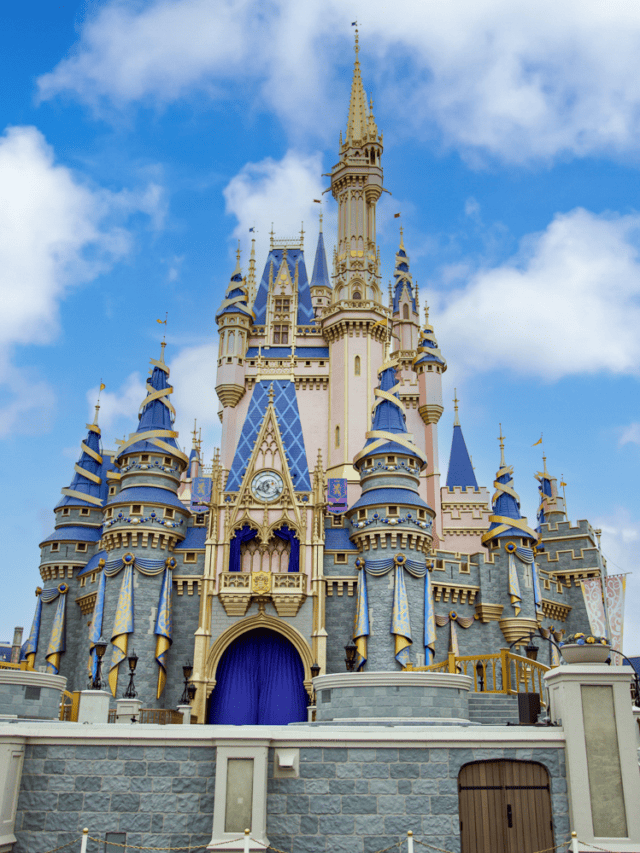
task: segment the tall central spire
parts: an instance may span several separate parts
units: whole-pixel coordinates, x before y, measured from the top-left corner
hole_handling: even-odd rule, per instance
[[[360,145],[372,133],[377,137],[377,130],[372,110],[370,114],[367,109],[367,102],[361,75],[359,56],[359,35],[356,29],[355,42],[355,59],[345,143],[343,148]]]
[[[357,301],[372,300],[381,304],[381,291],[379,279],[379,265],[376,240],[376,204],[382,192],[383,174],[381,164],[382,144],[373,113],[372,104],[368,106],[361,75],[359,55],[359,37],[356,29],[354,67],[345,138],[340,137],[340,159],[331,171],[331,188],[334,199],[338,202],[338,241],[334,272],[335,282],[334,301]]]

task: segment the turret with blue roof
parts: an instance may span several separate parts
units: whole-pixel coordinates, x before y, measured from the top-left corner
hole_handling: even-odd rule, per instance
[[[440,373],[446,372],[446,361],[443,357],[438,345],[434,332],[433,327],[429,322],[429,314],[428,305],[425,304],[425,324],[423,328],[417,350],[417,354],[413,361],[414,367],[418,373],[429,364],[433,364],[438,365]]]
[[[396,257],[394,273],[395,283],[393,289],[393,311],[394,315],[400,313],[400,307],[404,297],[404,301],[408,301],[411,306],[412,313],[418,315],[418,310],[415,289],[411,274],[409,268],[409,259],[404,245],[403,234],[403,230],[401,227],[400,234],[400,245]]]
[[[236,266],[230,280],[224,299],[216,316],[218,322],[223,315],[240,313],[253,319],[253,312],[249,305],[249,300],[246,283],[243,278],[240,266],[240,249],[238,248],[236,257],[237,261]]]
[[[319,232],[318,239],[313,270],[310,286],[310,290],[313,306],[317,313],[321,313],[322,309],[330,304],[332,291],[326,256],[325,246],[323,236],[322,212],[320,213]]]
[[[526,518],[520,515],[520,499],[513,487],[513,468],[506,465],[504,455],[504,437],[500,429],[501,464],[494,481],[495,492],[492,499],[493,505],[493,511],[489,518],[490,524],[489,528],[482,538],[482,544],[488,547],[497,547],[500,539],[521,539],[524,546],[532,547],[537,543],[538,537],[534,530],[528,527]]]
[[[561,522],[567,520],[566,513],[565,498],[559,495],[557,487],[557,478],[551,476],[547,470],[546,457],[547,456],[543,455],[543,472],[537,472],[535,476],[539,484],[538,489],[540,497],[540,503],[538,508],[537,517],[539,526],[538,531],[540,530],[540,525],[545,524]]]
[[[446,485],[448,489],[452,490],[456,487],[477,490],[478,486],[473,467],[467,448],[459,420],[457,392],[454,398],[454,426]]]

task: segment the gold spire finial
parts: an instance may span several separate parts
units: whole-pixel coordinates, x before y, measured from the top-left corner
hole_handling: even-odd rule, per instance
[[[194,419],[194,429],[192,432],[193,440],[192,445],[194,449],[197,449],[197,419]]]
[[[268,394],[269,404],[272,405],[274,404],[275,393],[273,387],[273,383],[271,383],[269,389]]]
[[[425,324],[428,325],[429,323],[429,307],[427,302],[425,298],[425,304],[424,308],[425,314]]]
[[[304,248],[304,233],[305,235],[304,227],[304,223],[302,220],[301,224],[300,239],[300,249],[303,250]]]
[[[400,248],[401,250],[405,250],[405,248],[403,240],[403,227],[404,226],[400,225]]]
[[[164,321],[157,318],[157,323],[161,324],[165,326],[165,330],[163,334],[162,348],[160,360],[163,361],[163,355],[165,343],[166,335],[166,329],[168,321],[168,312],[166,312]]]
[[[98,415],[100,408],[99,399],[95,406],[95,413],[93,423],[93,425],[97,426],[98,424]]]
[[[499,438],[501,454],[501,468],[505,468],[504,447],[504,441],[505,437],[502,433],[502,426],[500,422],[500,433]]]
[[[354,51],[355,49],[355,58],[346,136],[344,142],[345,146],[361,144],[367,135],[369,125],[372,132],[377,135],[375,123],[371,127],[367,113],[367,101],[361,77],[359,58],[359,34],[356,26]]]
[[[460,426],[459,418],[458,413],[458,403],[459,401],[457,397],[457,388],[454,388],[454,397],[453,401],[454,403],[454,426]]]
[[[319,233],[323,234],[323,213],[322,209],[320,209],[319,216]]]
[[[549,478],[549,475],[547,469],[547,458],[543,451],[543,472],[545,476],[545,477]]]
[[[270,249],[274,249],[274,240],[275,234],[273,225],[273,221],[271,224],[270,239]]]

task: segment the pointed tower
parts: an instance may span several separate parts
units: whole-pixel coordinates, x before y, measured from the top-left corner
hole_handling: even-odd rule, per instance
[[[527,519],[521,516],[519,495],[514,490],[513,468],[506,465],[504,454],[504,437],[501,430],[500,435],[501,462],[494,484],[496,490],[492,500],[492,513],[489,518],[489,528],[482,537],[482,543],[489,551],[488,563],[491,558],[497,569],[505,602],[504,617],[499,622],[503,635],[509,644],[537,629],[536,580],[535,576],[534,549],[538,541],[538,534],[527,525]]]
[[[40,572],[44,589],[39,596],[37,613],[29,640],[28,654],[34,667],[48,665],[48,671],[59,673],[67,677],[69,689],[85,689],[84,671],[78,665],[78,644],[86,633],[86,614],[91,612],[92,604],[81,588],[85,583],[80,579],[87,567],[97,564],[104,552],[99,550],[103,517],[102,507],[106,494],[106,472],[111,466],[111,459],[103,455],[97,405],[93,423],[87,425],[88,434],[82,443],[80,457],[74,467],[74,475],[69,486],[62,489],[62,498],[55,508],[55,531],[40,543],[41,553]],[[80,607],[67,607],[69,590]]]
[[[417,412],[421,420],[425,438],[425,447],[430,466],[426,473],[426,500],[436,513],[436,525],[434,531],[434,546],[439,548],[442,539],[440,497],[440,483],[438,433],[438,423],[444,410],[442,399],[442,376],[448,367],[438,346],[433,328],[430,324],[428,307],[425,302],[425,324],[421,333],[415,358],[413,360],[413,368],[418,378],[418,403]]]
[[[368,107],[361,76],[358,34],[356,29],[355,46],[355,60],[345,140],[340,143],[340,159],[331,172],[331,191],[339,206],[337,260],[334,302],[346,299],[371,299],[381,303],[381,294],[376,241],[376,204],[383,190],[383,173],[381,164],[382,136],[378,134],[372,107]]]
[[[441,500],[443,543],[442,548],[447,551],[474,554],[481,550],[482,536],[489,526],[490,504],[490,495],[487,489],[478,487],[473,467],[459,420],[457,392],[454,398],[454,425],[446,485],[441,488]]]
[[[409,267],[410,260],[405,249],[402,229],[401,227],[400,245],[396,257],[395,265],[392,309],[393,313],[393,328],[392,351],[401,353],[416,350],[420,331],[416,289],[413,282]],[[407,367],[411,360],[407,359]]]
[[[177,495],[181,475],[190,461],[177,444],[178,433],[174,428],[175,411],[170,399],[173,389],[169,383],[169,369],[164,360],[164,341],[159,360],[151,359],[152,371],[146,385],[147,394],[141,405],[137,430],[121,443],[114,461],[118,469],[112,476],[106,505],[102,544],[106,551],[103,634],[111,639],[112,646],[105,656],[104,670],[113,696],[119,696],[123,690],[124,660],[132,647],[139,657],[135,685],[146,702],[156,698],[157,707],[172,707],[175,697],[164,695],[164,685],[170,658],[169,647],[172,641],[171,604],[171,571],[178,565],[173,553],[177,545],[185,539],[190,513]]]
[[[322,213],[320,213],[319,232],[318,240],[310,288],[312,302],[315,315],[317,318],[331,302],[332,291],[327,264],[325,247],[324,243],[322,225]]]
[[[540,496],[540,502],[537,514],[537,518],[540,531],[540,526],[544,524],[549,525],[557,525],[558,522],[566,522],[567,520],[565,501],[563,496],[559,495],[557,485],[557,478],[551,476],[547,471],[546,456],[543,455],[543,472],[537,472],[535,476],[539,483],[538,489]]]
[[[358,548],[367,567],[366,576],[361,559],[360,565],[358,605],[368,597],[370,610],[356,614],[356,624],[366,625],[359,634],[360,654],[370,670],[397,670],[398,666],[424,659],[423,634],[419,631],[413,639],[410,626],[424,625],[426,555],[431,549],[434,512],[419,494],[420,473],[426,466],[426,456],[415,444],[412,436],[407,430],[404,407],[399,395],[400,386],[396,373],[398,360],[388,358],[379,372],[379,388],[375,389],[375,398],[372,429],[367,432],[365,446],[353,459],[360,478],[362,495],[346,512],[351,527],[350,538]],[[395,572],[394,584],[390,583],[386,572]],[[415,638],[415,652],[410,650]],[[410,625],[408,615],[409,607],[411,612]],[[367,594],[362,591],[366,584]]]
[[[329,418],[328,477],[348,479],[350,486],[350,501],[356,497],[359,478],[350,462],[363,445],[365,434],[370,427],[371,396],[377,373],[383,361],[383,346],[388,334],[389,309],[383,304],[376,237],[376,204],[382,192],[382,136],[378,132],[372,109],[368,107],[361,77],[358,35],[356,30],[354,69],[345,140],[340,139],[340,159],[331,171],[331,191],[338,205],[338,243],[334,259],[334,282],[331,305],[326,308],[320,319],[323,334],[329,345],[331,364]]]
[[[238,421],[240,416],[237,407],[245,392],[245,358],[253,316],[253,311],[250,305],[246,284],[243,279],[240,266],[240,251],[238,247],[236,267],[232,275],[223,302],[216,316],[219,332],[218,365],[216,379],[216,392],[222,406],[221,419],[223,426],[222,454],[224,463],[228,468],[235,445],[235,434],[239,426]],[[230,442],[225,441],[226,436],[230,438]]]

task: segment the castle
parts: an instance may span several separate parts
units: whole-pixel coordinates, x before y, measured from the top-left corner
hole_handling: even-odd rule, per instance
[[[67,690],[83,690],[96,669],[95,642],[111,641],[102,666],[113,697],[120,697],[128,682],[127,657],[134,649],[138,659],[134,683],[146,708],[174,708],[183,689],[183,664],[193,660],[194,717],[198,722],[282,724],[306,720],[314,665],[324,674],[344,672],[345,644],[355,641],[357,670],[391,672],[432,665],[454,656],[488,654],[507,646],[525,647],[531,634],[556,637],[590,627],[580,582],[607,575],[596,533],[587,521],[569,522],[556,480],[545,468],[539,475],[540,506],[534,527],[523,517],[503,441],[493,492],[477,483],[456,410],[447,476],[441,484],[437,427],[443,411],[442,382],[447,365],[426,309],[423,322],[408,253],[401,234],[390,293],[385,296],[376,233],[376,206],[383,190],[383,139],[363,88],[356,36],[356,54],[346,130],[331,177],[331,192],[338,206],[338,233],[330,276],[321,227],[310,276],[302,240],[272,240],[260,280],[253,250],[245,275],[238,261],[218,312],[219,349],[215,390],[220,401],[221,445],[210,466],[204,465],[196,433],[189,456],[179,446],[164,343],[152,366],[136,429],[113,453],[103,450],[97,409],[70,481],[55,508],[55,531],[42,542],[37,608],[25,653],[32,667],[67,677]],[[541,643],[540,660],[552,665],[552,645]]]

